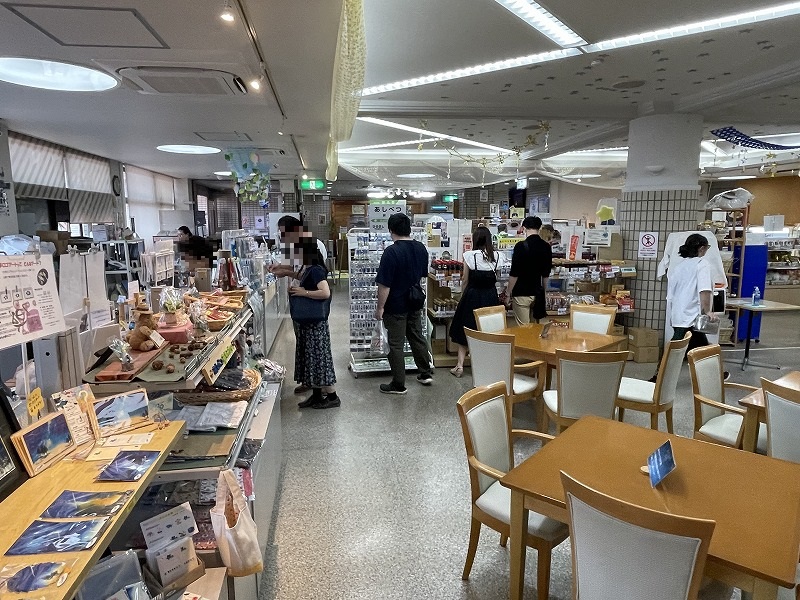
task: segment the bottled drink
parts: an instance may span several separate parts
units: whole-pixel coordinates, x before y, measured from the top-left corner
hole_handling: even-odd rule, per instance
[[[755,307],[756,306],[760,305],[761,301],[761,293],[759,288],[755,287],[753,291],[752,299],[752,303]]]

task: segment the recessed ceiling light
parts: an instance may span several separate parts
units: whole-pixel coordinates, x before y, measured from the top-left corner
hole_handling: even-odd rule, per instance
[[[250,81],[250,86],[252,89],[257,91],[260,90],[261,85],[259,80],[258,79],[254,79]]]
[[[277,132],[279,136],[283,136],[284,134],[284,132],[283,131],[279,131]]]
[[[437,176],[435,174],[423,173],[406,173],[402,174],[399,174],[395,177],[406,179],[420,179],[433,178]]]
[[[758,177],[755,175],[738,175],[736,176],[720,176],[716,179],[721,180],[736,180],[753,179]]]
[[[223,9],[222,13],[220,15],[221,19],[227,22],[232,22],[235,20],[235,16],[232,10],[229,0],[226,0]]]
[[[302,174],[302,179],[305,180],[309,179],[308,178],[308,175],[305,173]]]
[[[227,177],[231,176],[233,172],[229,171],[218,171],[213,174],[217,176]]]
[[[0,81],[35,88],[56,91],[70,91],[85,92],[109,90],[117,86],[119,82],[113,77],[101,71],[76,65],[60,62],[28,58],[0,57]]]
[[[594,178],[598,178],[602,176],[601,174],[591,173],[587,174],[571,174],[562,176],[566,179],[572,179],[579,180],[583,178],[585,179]]]
[[[584,45],[588,43],[575,32],[533,0],[494,0],[541,33],[556,43],[565,48]]]
[[[222,151],[218,148],[208,146],[188,145],[175,144],[177,145],[165,145],[157,146],[157,150],[164,152],[180,154],[192,154],[196,155],[209,154],[214,154]]]

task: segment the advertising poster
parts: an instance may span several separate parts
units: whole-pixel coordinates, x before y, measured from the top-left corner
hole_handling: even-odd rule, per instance
[[[43,255],[39,258],[32,255],[0,256],[0,350],[60,332],[65,329],[63,314],[55,280],[52,255]]]

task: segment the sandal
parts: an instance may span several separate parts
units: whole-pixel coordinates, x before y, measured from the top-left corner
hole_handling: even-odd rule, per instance
[[[451,374],[460,379],[463,375],[463,367],[456,366],[449,370]]]

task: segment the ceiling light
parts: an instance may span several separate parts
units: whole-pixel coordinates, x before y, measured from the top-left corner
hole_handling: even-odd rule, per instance
[[[305,180],[309,179],[308,178],[308,175],[305,173],[302,174],[302,179]]]
[[[601,174],[596,174],[591,173],[587,174],[574,174],[564,175],[563,178],[568,179],[574,179],[579,181],[583,178],[589,179],[590,178],[598,178],[602,176]]]
[[[362,97],[446,81],[514,68],[552,61],[581,54],[581,51],[575,48],[564,49],[524,56],[444,72],[383,84],[362,89],[360,93]]]
[[[800,14],[800,1],[781,5],[693,23],[666,28],[608,40],[585,46],[581,49],[588,53],[597,52],[675,38],[722,29],[786,17]]]
[[[437,195],[435,192],[425,191],[416,191],[418,192],[411,191],[411,197],[419,199],[427,199],[433,198]]]
[[[490,150],[504,154],[513,154],[514,151],[478,142],[427,130],[371,117],[357,117],[358,120],[374,124],[406,131],[423,135],[428,135],[432,134],[442,139],[446,139],[457,142]]]
[[[758,177],[755,175],[738,175],[736,176],[721,176],[716,179],[721,180],[736,180],[753,179]]]
[[[215,174],[213,175],[224,177],[228,177],[232,175],[232,172],[230,171],[218,171],[213,173]]]
[[[541,33],[559,45],[565,48],[584,45],[588,43],[566,25],[538,4],[532,0],[494,0]]]
[[[283,131],[279,131],[277,132],[279,136],[283,136],[284,134],[284,132]]]
[[[368,198],[385,198],[388,196],[388,192],[370,192],[366,194]]]
[[[259,80],[258,79],[255,79],[251,80],[250,85],[252,89],[257,91],[260,90],[261,85]]]
[[[157,146],[157,150],[168,153],[201,155],[204,154],[215,154],[222,151],[218,148],[208,146],[188,145],[182,145],[178,144],[176,145],[165,145]]]
[[[115,78],[101,71],[86,67],[60,62],[27,58],[5,57],[0,57],[0,80],[14,84],[41,89],[57,91],[76,91],[80,92],[109,90],[117,86],[118,82]]]
[[[226,0],[224,4],[223,10],[220,15],[221,19],[227,22],[232,22],[235,20],[235,16],[232,10],[229,0]]]
[[[435,137],[433,138],[426,138],[404,141],[378,144],[342,149],[339,150],[339,154],[350,153],[367,150],[396,147],[407,145],[417,145],[425,143],[438,141],[442,138]]]
[[[406,173],[402,174],[395,175],[399,178],[410,179],[420,179],[433,178],[437,176],[435,174],[425,173]]]

